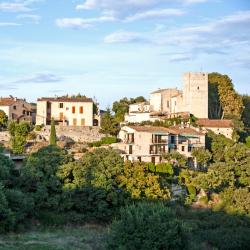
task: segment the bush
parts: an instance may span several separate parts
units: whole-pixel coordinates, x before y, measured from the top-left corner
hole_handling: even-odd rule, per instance
[[[110,137],[106,136],[107,137],[103,137],[100,141],[96,141],[91,143],[88,143],[88,146],[91,147],[99,147],[103,145],[108,145],[118,142],[118,139],[114,136]]]
[[[113,222],[111,226],[107,241],[107,249],[125,249],[129,250],[140,249],[146,250],[159,249],[184,249],[184,230],[183,223],[177,219],[174,211],[162,203],[140,203],[136,205],[131,205],[121,210],[121,218],[118,220]]]
[[[41,125],[35,125],[35,131],[37,131],[37,132],[41,131],[43,126]]]

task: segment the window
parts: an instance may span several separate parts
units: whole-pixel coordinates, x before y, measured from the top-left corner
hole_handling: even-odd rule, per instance
[[[59,103],[59,108],[63,108],[63,103]]]
[[[74,115],[75,111],[75,106],[73,106],[72,108],[72,112]]]
[[[182,150],[184,153],[185,149],[185,146],[182,146]]]
[[[200,89],[198,85],[197,90],[199,90]]]
[[[77,119],[73,119],[73,126],[77,126]]]
[[[83,114],[83,106],[80,106],[79,111],[80,114]]]
[[[26,112],[24,111],[26,110],[23,110],[23,114],[24,116]]]
[[[13,109],[16,110],[16,106],[13,106]]]
[[[81,126],[85,126],[85,119],[81,119]]]

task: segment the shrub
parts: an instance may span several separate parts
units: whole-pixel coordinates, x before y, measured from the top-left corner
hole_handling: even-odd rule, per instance
[[[37,132],[41,131],[43,126],[41,125],[35,125],[35,131],[37,131]]]
[[[174,211],[162,203],[140,203],[136,205],[131,205],[121,210],[121,218],[118,220],[113,222],[111,226],[107,241],[107,249],[126,249],[130,250],[139,249],[147,250],[158,249],[184,249],[184,228],[182,223],[177,219]]]

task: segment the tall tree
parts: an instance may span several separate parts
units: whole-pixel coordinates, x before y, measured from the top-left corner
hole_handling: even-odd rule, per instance
[[[2,128],[6,128],[8,124],[8,117],[4,111],[2,110],[0,110],[0,130]]]
[[[244,110],[242,116],[242,121],[244,122],[245,128],[246,126],[249,130],[250,128],[250,96],[248,95],[243,95],[242,99],[243,97]]]
[[[51,125],[50,140],[50,145],[56,145],[56,135],[55,122],[53,117],[51,121]]]
[[[142,96],[138,96],[138,97],[129,99],[125,97],[126,98],[120,99],[120,100],[113,103],[112,111],[115,113],[115,118],[118,123],[124,121],[124,117],[127,112],[128,114],[129,109],[129,105],[132,104],[137,103],[144,102],[147,100]]]
[[[218,118],[216,119],[231,118],[235,118],[240,119],[243,111],[243,101],[241,96],[235,91],[234,86],[231,79],[227,75],[223,75],[218,73],[210,73],[209,76],[209,117],[213,119]]]
[[[108,107],[107,109],[103,116],[101,120],[101,128],[100,132],[105,134],[108,135],[116,135],[118,131],[118,124],[115,120],[111,113],[111,111]]]

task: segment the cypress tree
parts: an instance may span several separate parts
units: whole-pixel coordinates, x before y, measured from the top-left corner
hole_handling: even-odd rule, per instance
[[[51,125],[50,140],[50,145],[56,145],[56,135],[55,122],[53,117],[51,121]]]

